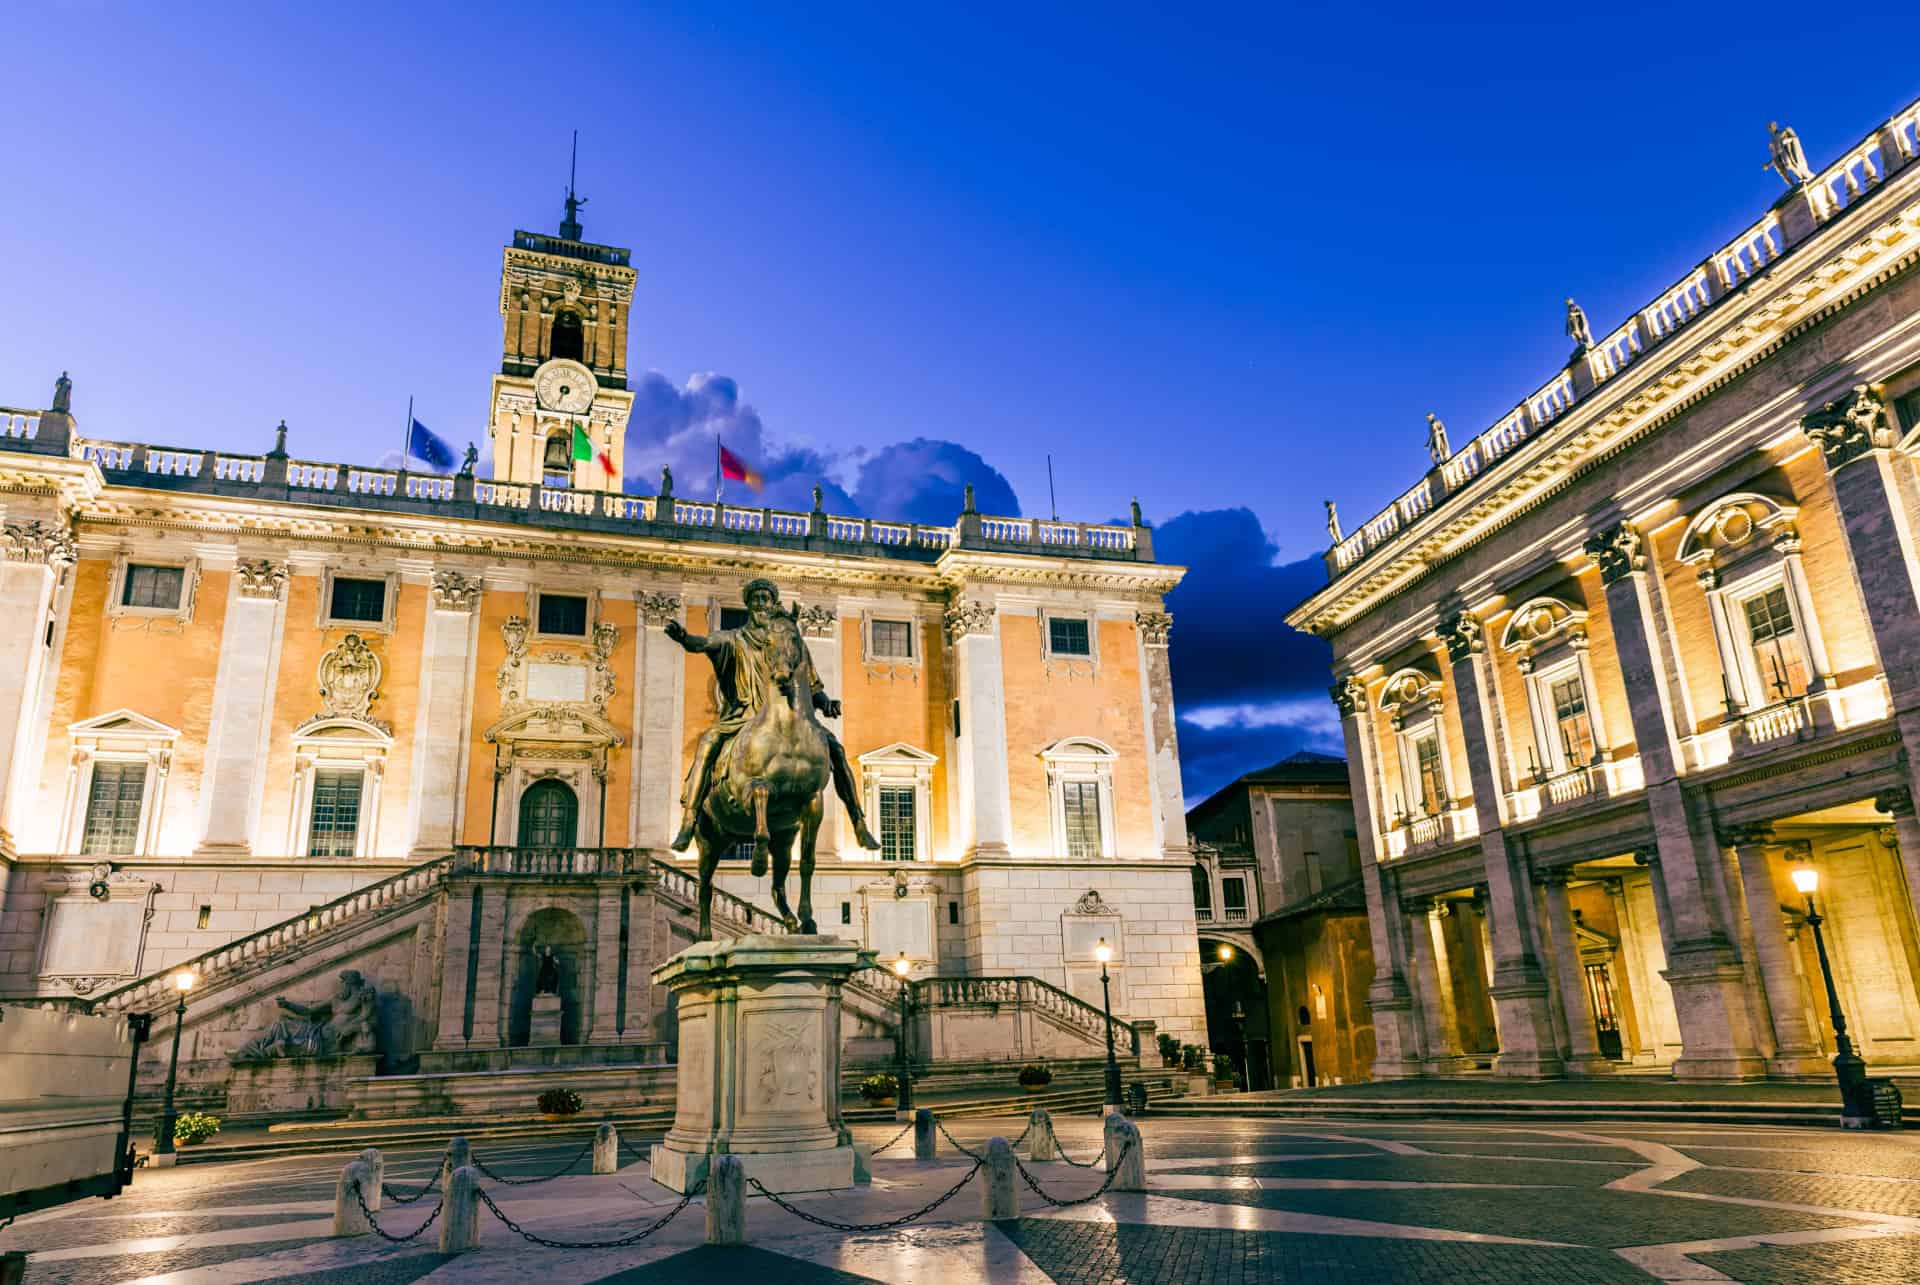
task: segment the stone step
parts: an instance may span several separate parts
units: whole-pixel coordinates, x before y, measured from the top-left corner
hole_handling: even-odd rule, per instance
[[[1236,1094],[1213,1098],[1172,1098],[1154,1105],[1156,1115],[1224,1116],[1261,1119],[1308,1119],[1347,1118],[1388,1120],[1467,1119],[1508,1121],[1679,1120],[1696,1123],[1840,1126],[1838,1094],[1831,1104],[1736,1101],[1537,1100],[1308,1098],[1296,1101],[1248,1100]],[[1905,1127],[1920,1127],[1920,1106],[1903,1104],[1902,1117]]]

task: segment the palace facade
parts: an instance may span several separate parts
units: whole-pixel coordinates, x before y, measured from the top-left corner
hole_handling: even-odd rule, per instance
[[[537,948],[556,948],[565,1013],[558,1045],[643,1063],[672,1055],[671,1011],[649,971],[689,941],[692,857],[670,853],[685,758],[717,710],[712,667],[667,637],[669,621],[698,634],[737,623],[741,585],[760,576],[779,583],[842,716],[833,725],[856,768],[880,853],[862,851],[831,801],[813,893],[821,928],[911,963],[920,1060],[1100,1052],[1100,942],[1111,945],[1114,1015],[1136,1029],[1201,1039],[1204,1026],[1163,603],[1182,572],[1156,562],[1144,523],[1091,525],[959,512],[947,527],[758,508],[620,493],[634,275],[627,250],[585,241],[574,224],[561,237],[516,231],[501,273],[502,354],[491,392],[492,478],[371,468],[311,459],[287,425],[264,455],[175,448],[83,434],[64,376],[49,408],[0,410],[0,619],[0,994],[159,1009],[172,971],[196,973],[182,1059],[190,1082],[218,1085],[229,1053],[271,1021],[274,997],[322,998],[349,967],[378,987],[382,1070],[456,1071],[523,1064]],[[889,1056],[900,992],[889,971],[848,989],[849,1041]],[[767,887],[731,860],[720,875],[722,933],[766,928]]]
[[[1432,471],[1328,552],[1329,583],[1289,617],[1333,643],[1374,957],[1372,1074],[1385,1079],[1491,1066],[1499,1074],[1543,1077],[1649,1066],[1696,1079],[1825,1076],[1836,1044],[1808,911],[1817,908],[1847,1029],[1872,1070],[1920,1064],[1920,826],[1914,813],[1920,770],[1920,314],[1920,103],[1888,119],[1819,173],[1793,174],[1780,201],[1620,326],[1595,341],[1580,316],[1569,365],[1456,451],[1436,429]],[[1819,883],[1811,904],[1789,878],[1811,868]]]

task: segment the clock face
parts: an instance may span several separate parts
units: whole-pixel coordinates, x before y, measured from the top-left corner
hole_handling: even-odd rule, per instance
[[[563,358],[556,358],[545,363],[534,373],[534,386],[538,403],[543,409],[571,413],[582,413],[590,407],[594,399],[596,385],[592,373],[581,363]]]

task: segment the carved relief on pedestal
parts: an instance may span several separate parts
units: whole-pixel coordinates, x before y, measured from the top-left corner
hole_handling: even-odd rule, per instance
[[[768,1015],[758,1024],[754,1097],[754,1106],[769,1110],[794,1110],[817,1106],[819,1102],[820,1052],[816,1022],[810,1015],[782,1018]]]

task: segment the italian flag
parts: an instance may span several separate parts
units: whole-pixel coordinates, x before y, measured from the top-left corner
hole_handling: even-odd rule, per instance
[[[597,453],[593,449],[589,435],[578,422],[571,422],[572,433],[572,459],[578,462],[598,461],[606,475],[611,476],[616,472],[608,451],[603,450]]]

